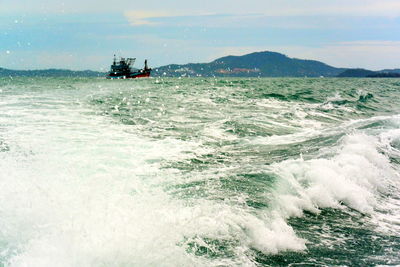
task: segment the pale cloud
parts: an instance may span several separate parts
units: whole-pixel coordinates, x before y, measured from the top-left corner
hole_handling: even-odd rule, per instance
[[[244,22],[245,25],[257,23],[261,23],[260,26],[267,21],[270,25],[283,23],[285,27],[292,28],[311,28],[330,26],[330,20],[326,17],[331,17],[342,18],[342,22],[335,21],[331,23],[336,25],[345,24],[345,17],[349,18],[354,17],[369,17],[392,18],[400,17],[400,0],[334,0],[330,1],[312,0],[282,0],[278,2],[269,0],[249,0],[248,5],[237,5],[235,0],[229,2],[225,0],[221,0],[217,2],[213,0],[203,0],[201,7],[197,3],[193,3],[182,5],[173,5],[172,3],[167,7],[162,4],[158,5],[156,11],[152,8],[147,8],[149,3],[142,5],[143,9],[129,11],[129,4],[124,14],[132,26],[151,25],[163,24],[171,26],[175,24],[199,25],[201,24],[208,27],[219,26],[221,27],[232,26],[240,27]],[[175,20],[166,20],[169,18],[175,18]],[[212,5],[212,9],[206,8]],[[320,17],[320,22],[316,19]]]
[[[165,11],[140,10],[135,10],[133,11],[126,11],[125,10],[124,15],[128,20],[132,26],[149,25],[156,25],[159,23],[150,20],[153,18],[158,18],[175,16],[178,14],[176,13],[172,13]]]
[[[178,23],[183,23],[188,26],[201,23],[202,24],[206,24],[213,21],[217,16],[213,13],[207,13],[198,11],[184,10],[132,10],[130,11],[126,11],[123,13],[132,26],[153,25],[167,24],[165,19],[172,18],[177,19]],[[230,17],[235,17],[238,15],[230,15]],[[174,23],[168,23],[168,25],[174,25]]]
[[[273,5],[272,8],[266,10],[263,14],[270,16],[324,16],[328,15],[333,16],[366,16],[389,17],[396,17],[400,16],[400,1],[396,0],[360,0],[346,1],[342,0],[330,1],[311,0],[307,1],[289,1],[285,0],[278,3],[280,4]]]
[[[349,10],[345,8],[345,10],[343,10],[343,14],[345,14],[349,15],[354,14],[364,16],[380,16],[395,17],[400,16],[400,1],[396,0],[395,1],[391,0],[393,1],[367,1],[367,4],[364,5],[360,4],[358,6],[354,6],[350,9]]]
[[[356,16],[373,16],[396,17],[400,16],[400,0],[332,0],[328,1],[322,0],[248,0],[244,5],[242,0],[213,0],[193,1],[171,0],[167,1],[151,0],[143,1],[139,3],[129,0],[119,0],[117,4],[115,2],[107,0],[75,0],[63,1],[41,0],[30,1],[20,0],[0,0],[0,13],[23,12],[27,14],[36,13],[97,13],[112,12],[123,13],[128,9],[128,13],[137,12],[133,17],[138,18],[137,23],[146,23],[148,18],[162,16],[172,13],[176,15],[200,15],[209,13],[218,14],[235,14],[240,15],[254,13],[261,13],[268,16],[318,16],[333,15]],[[139,6],[140,11],[136,11]],[[154,14],[155,9],[158,11]]]
[[[249,0],[246,5],[241,5],[241,1],[235,0],[231,1],[223,0],[218,1],[212,0],[202,0],[201,5],[192,2],[188,4],[180,5],[174,5],[172,2],[180,2],[175,0],[167,4],[163,9],[163,3],[156,6],[164,12],[153,12],[153,7],[146,9],[149,4],[143,6],[143,11],[129,11],[125,13],[138,20],[159,17],[188,16],[198,16],[226,14],[233,16],[253,15],[274,17],[279,16],[350,16],[381,17],[400,17],[400,0],[334,0],[330,1],[312,0],[305,1],[303,0],[283,0],[279,1],[265,0]],[[212,7],[211,9],[206,7]]]

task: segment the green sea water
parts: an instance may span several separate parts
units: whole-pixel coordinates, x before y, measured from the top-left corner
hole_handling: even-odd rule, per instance
[[[1,78],[0,83],[0,266],[376,266],[400,266],[400,81],[396,79],[274,78],[249,79],[225,78],[157,78],[130,80],[113,80],[85,78]]]

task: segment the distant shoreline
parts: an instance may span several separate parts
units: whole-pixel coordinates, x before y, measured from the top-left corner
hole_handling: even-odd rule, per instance
[[[400,69],[387,69],[378,71],[356,68],[352,69],[346,68],[336,68],[319,61],[290,58],[285,55],[275,52],[263,51],[265,52],[256,52],[241,56],[228,56],[220,58],[208,63],[173,64],[154,68],[152,73],[152,77],[252,77],[332,77],[347,78],[356,77],[360,78],[364,77],[369,78],[400,78]],[[76,71],[65,69],[23,70],[15,70],[0,68],[0,77],[99,77],[103,77],[108,73],[89,70],[80,71]]]

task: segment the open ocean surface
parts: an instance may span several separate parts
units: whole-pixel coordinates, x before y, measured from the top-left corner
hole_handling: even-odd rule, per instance
[[[80,266],[349,266],[400,265],[400,79],[275,78],[263,79],[207,78],[116,80],[85,78],[0,78],[0,266],[69,267]]]

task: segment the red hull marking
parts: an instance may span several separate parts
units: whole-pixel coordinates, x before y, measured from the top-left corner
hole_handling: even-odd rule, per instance
[[[134,78],[145,77],[150,77],[150,73],[146,73],[148,74],[141,74],[134,77]]]
[[[145,74],[147,73],[144,74],[136,75],[133,77],[127,77],[126,79],[143,78],[146,77],[150,77],[150,73]]]

